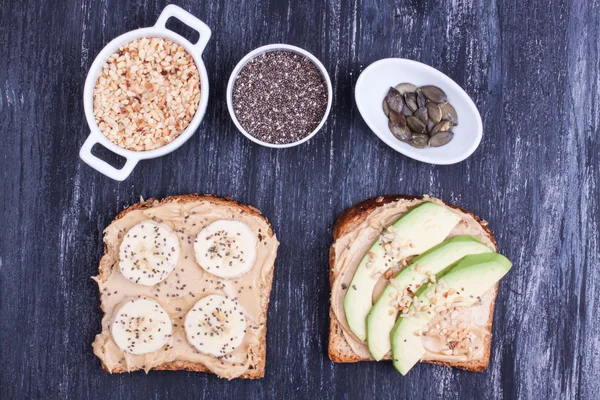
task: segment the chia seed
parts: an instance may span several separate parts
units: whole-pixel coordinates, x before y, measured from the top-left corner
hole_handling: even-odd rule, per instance
[[[321,121],[327,108],[327,87],[320,70],[307,57],[288,51],[276,51],[263,54],[253,59],[244,66],[236,79],[233,91],[233,107],[238,121],[247,132],[261,141],[274,144],[284,144],[296,142],[304,138],[314,131]]]

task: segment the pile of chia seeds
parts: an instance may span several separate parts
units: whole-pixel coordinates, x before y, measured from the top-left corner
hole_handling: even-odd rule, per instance
[[[237,119],[244,129],[253,136],[262,141],[274,144],[284,144],[296,142],[308,136],[321,122],[327,107],[327,86],[319,69],[308,59],[301,55],[286,51],[274,51],[257,56],[242,68],[235,82],[233,92],[233,106]]]

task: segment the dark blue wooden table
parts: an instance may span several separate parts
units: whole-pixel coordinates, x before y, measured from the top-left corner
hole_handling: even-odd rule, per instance
[[[212,89],[207,114],[197,133],[182,148],[163,158],[141,162],[129,179],[121,183],[108,179],[79,161],[78,152],[88,133],[82,106],[83,83],[92,60],[108,41],[126,31],[154,24],[166,1],[65,1],[4,0],[0,8],[0,321],[0,399],[33,398],[108,399],[163,398],[295,398],[592,399],[600,397],[600,239],[598,231],[600,223],[600,1],[371,1],[347,0],[264,1],[190,0],[176,2],[211,26],[214,34],[204,54]],[[268,320],[267,376],[261,381],[224,381],[210,375],[184,372],[159,372],[110,375],[102,371],[90,345],[101,323],[97,287],[91,279],[103,250],[102,230],[122,208],[140,199],[192,192],[226,195],[258,207],[270,219],[281,242]],[[515,265],[501,285],[495,315],[492,361],[486,373],[471,373],[423,364],[403,378],[387,363],[333,364],[326,356],[329,298],[327,257],[333,222],[344,209],[371,196],[394,193],[435,195],[468,209],[489,221],[502,251]],[[427,63],[449,75],[469,93],[480,110],[484,124],[484,141],[471,158],[454,166],[434,166],[416,162],[393,151],[372,134],[359,115],[353,99],[353,86],[360,72],[371,63],[385,57],[405,57]],[[306,144],[285,151],[258,147],[238,133],[230,119],[225,105],[225,89],[232,67],[250,50],[275,41],[297,45],[317,55],[329,71],[334,87],[334,106],[325,128]]]

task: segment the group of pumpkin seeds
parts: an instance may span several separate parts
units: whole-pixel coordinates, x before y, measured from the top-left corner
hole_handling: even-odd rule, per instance
[[[447,97],[444,91],[437,87],[432,85],[417,87],[410,83],[403,83],[390,88],[383,102],[383,110],[389,119],[388,124],[389,129],[396,138],[417,148],[436,147],[444,146],[451,141],[454,135],[452,130],[458,123],[456,111],[452,105],[447,102]]]

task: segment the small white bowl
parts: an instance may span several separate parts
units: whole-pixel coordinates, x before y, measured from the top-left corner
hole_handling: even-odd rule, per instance
[[[94,169],[115,180],[122,181],[130,175],[133,169],[140,160],[154,158],[167,154],[177,149],[191,137],[197,129],[205,113],[209,96],[209,85],[207,71],[201,57],[204,49],[211,36],[211,31],[208,26],[188,12],[174,5],[168,5],[163,10],[154,26],[131,31],[119,36],[106,45],[93,62],[85,82],[84,95],[84,107],[86,119],[90,128],[90,134],[80,150],[80,158]],[[116,145],[103,135],[96,122],[93,112],[93,92],[97,79],[106,60],[123,45],[141,37],[158,37],[168,39],[179,44],[193,57],[199,73],[201,89],[200,100],[196,114],[186,129],[176,138],[172,142],[154,150],[136,152]],[[175,17],[198,32],[199,36],[197,43],[193,44],[178,34],[164,27],[170,17]],[[127,160],[125,164],[121,169],[117,169],[92,154],[91,149],[96,144],[100,144],[111,151],[123,157]]]
[[[434,68],[422,63],[406,59],[397,58],[381,59],[368,66],[360,75],[355,86],[355,99],[360,113],[369,127],[378,137],[395,150],[416,160],[432,164],[445,165],[457,163],[469,157],[478,147],[482,138],[482,122],[481,117],[474,103],[465,91],[449,77]],[[432,85],[438,86],[447,94],[448,100],[456,110],[458,118],[458,125],[453,129],[454,137],[447,145],[435,148],[417,149],[395,138],[388,128],[388,119],[382,109],[382,103],[389,89],[403,82],[408,82],[417,86]]]
[[[326,69],[318,59],[310,53],[298,47],[284,44],[272,44],[260,47],[247,54],[236,66],[233,71],[228,82],[227,91],[227,106],[231,117],[238,130],[248,138],[254,142],[266,147],[275,148],[287,148],[299,145],[311,139],[322,127],[327,119],[330,112],[332,101],[332,86],[331,81]],[[233,107],[233,88],[239,73],[246,64],[253,59],[258,56],[265,53],[275,51],[286,51],[299,54],[310,60],[320,71],[327,86],[328,94],[327,108],[319,125],[309,135],[298,141],[292,143],[282,144],[274,144],[262,141],[253,136],[244,129],[239,122],[235,114]]]

